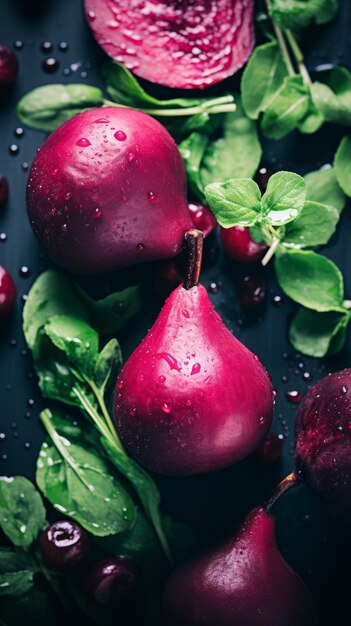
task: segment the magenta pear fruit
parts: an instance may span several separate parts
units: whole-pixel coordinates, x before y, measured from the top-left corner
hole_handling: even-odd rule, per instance
[[[312,626],[312,602],[308,591],[301,579],[282,557],[276,544],[274,516],[265,509],[259,508],[252,510],[235,535],[220,546],[201,555],[176,569],[172,575],[166,588],[163,604],[163,626]]]
[[[186,475],[215,471],[238,461],[255,449],[267,433],[272,419],[273,397],[271,382],[259,359],[233,336],[214,309],[205,288],[198,284],[202,245],[202,233],[192,229],[187,236],[190,253],[188,277],[169,297],[150,331],[126,363],[117,381],[114,406],[117,429],[127,451],[139,462],[150,470],[169,475]]]

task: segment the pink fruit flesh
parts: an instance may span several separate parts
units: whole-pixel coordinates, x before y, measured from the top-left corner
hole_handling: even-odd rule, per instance
[[[249,228],[239,225],[228,229],[220,228],[220,236],[223,247],[225,251],[231,258],[239,263],[246,264],[253,264],[261,260],[267,250],[267,246],[265,244],[257,243],[251,238]]]
[[[258,358],[254,355],[231,334],[215,311],[203,286],[196,286],[186,290],[180,285],[167,300],[157,320],[145,338],[126,363],[118,379],[115,395],[115,416],[118,431],[128,452],[142,464],[153,471],[173,475],[183,475],[210,472],[232,464],[249,454],[265,436],[272,419],[273,396],[270,380]]]
[[[334,513],[351,521],[351,369],[346,369],[329,375],[318,382],[307,393],[297,412],[296,425],[296,440],[295,457],[296,465],[308,483],[315,491],[323,496]]]
[[[85,10],[87,19],[96,40],[110,57],[121,63],[141,77],[166,86],[180,88],[204,88],[220,81],[232,75],[245,64],[252,50],[254,43],[253,10],[254,6],[253,0],[173,0],[166,2],[162,0],[153,0],[149,3],[142,0],[121,0],[117,3],[113,0],[85,0]]]
[[[190,212],[192,221],[195,228],[203,232],[205,238],[211,233],[212,233],[217,226],[217,222],[213,214],[209,208],[205,205],[199,204],[201,203],[192,202],[188,204],[188,208]]]
[[[280,555],[275,539],[274,518],[261,508],[252,511],[248,516],[234,537],[226,541],[222,545],[203,554],[176,569],[167,585],[163,603],[163,626],[312,626],[312,612],[310,595],[302,580]]]
[[[0,319],[6,317],[12,310],[14,306],[16,298],[16,289],[15,284],[10,274],[0,265]]]
[[[134,110],[108,107],[81,113],[65,123],[50,135],[39,151],[31,168],[27,191],[28,214],[33,230],[52,259],[63,268],[79,273],[96,273],[111,271],[145,261],[175,256],[181,250],[184,234],[191,225],[186,198],[186,174],[180,154],[174,141],[162,125],[149,116]]]

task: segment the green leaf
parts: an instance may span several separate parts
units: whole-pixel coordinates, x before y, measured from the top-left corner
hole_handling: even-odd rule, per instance
[[[20,476],[10,478],[4,477],[0,477],[0,526],[3,532],[15,546],[21,547],[26,549],[35,541],[39,534],[46,524],[46,515],[42,500],[39,494],[31,482],[24,477]]]
[[[96,331],[88,324],[79,318],[67,315],[57,315],[48,319],[44,327],[44,332],[56,348],[64,353],[69,364],[87,376],[91,376],[94,371],[95,365],[98,355],[99,341],[99,337]]]
[[[282,28],[295,30],[309,26],[313,23],[320,24],[325,23],[333,19],[338,9],[338,0],[271,0],[271,8],[270,12],[275,22]]]
[[[304,84],[301,76],[289,76],[284,79],[283,84],[269,104],[268,108],[264,112],[261,124],[262,130],[265,136],[272,139],[280,139],[295,129],[300,121],[305,117],[309,110],[310,102],[309,90]]]
[[[16,112],[19,119],[24,125],[47,132],[51,132],[67,120],[79,113],[90,108],[102,106],[104,99],[101,90],[95,87],[83,84],[55,84],[51,85],[46,85],[35,89],[24,96],[17,105]]]
[[[334,207],[311,201],[306,201],[301,213],[294,221],[287,224],[284,237],[284,243],[292,244],[301,248],[320,246],[326,244],[334,233],[339,219],[339,211]]]
[[[200,174],[200,166],[209,140],[207,136],[197,132],[193,132],[184,140],[178,145],[181,154],[184,162],[187,174],[189,187],[192,192],[200,201],[204,201],[204,189]]]
[[[351,197],[351,174],[350,176],[351,168],[351,136],[347,136],[342,139],[340,144],[336,152],[334,162],[334,166],[337,179],[340,186],[343,191],[347,196]]]
[[[344,208],[346,200],[345,195],[339,185],[336,177],[335,168],[329,167],[331,168],[324,168],[310,173],[304,176],[306,184],[307,190],[306,200],[309,200],[320,203],[330,205],[336,208],[340,214]]]
[[[120,331],[129,319],[141,310],[141,295],[139,286],[131,286],[121,291],[115,292],[99,300],[94,300],[83,290],[77,286],[78,292],[88,312],[90,324],[99,332],[108,335],[114,334]]]
[[[29,557],[23,553],[15,552],[6,548],[0,548],[0,597],[10,595],[15,596],[19,596],[28,592],[31,588],[33,584],[33,579],[34,573],[33,568],[33,564]]]
[[[299,215],[303,208],[306,195],[306,185],[304,180],[300,175],[289,172],[280,171],[270,177],[266,191],[262,197],[262,212],[265,220],[269,222],[273,225],[280,226],[293,220]]]
[[[98,356],[95,364],[95,368],[93,376],[94,382],[103,394],[113,372],[116,373],[120,368],[122,364],[122,353],[118,341],[115,339],[111,339],[104,347]]]
[[[324,115],[317,109],[311,97],[309,100],[309,107],[306,115],[297,123],[297,127],[300,132],[306,134],[312,134],[316,132],[322,126],[325,121]]]
[[[38,459],[36,479],[39,487],[43,493],[57,510],[75,520],[95,536],[103,536],[122,532],[131,527],[135,520],[136,510],[131,498],[119,479],[113,471],[113,467],[100,455],[78,443],[74,443],[57,433],[54,427],[55,416],[51,411],[47,410],[41,414],[41,418],[53,442],[45,441],[42,445]]]
[[[253,177],[257,170],[261,159],[262,151],[258,137],[256,125],[253,121],[246,117],[241,104],[240,98],[236,97],[237,108],[235,112],[226,114],[224,118],[222,137],[209,143],[205,152],[201,165],[201,180],[204,187],[212,183],[225,181],[230,179],[247,178]]]
[[[319,358],[339,352],[342,348],[345,341],[347,328],[350,318],[348,314],[332,312],[319,313],[302,307],[295,316],[292,321],[289,332],[289,337],[290,341],[296,350],[306,355]]]
[[[344,312],[343,305],[344,291],[342,274],[335,264],[327,258],[312,251],[294,250],[288,250],[275,257],[275,268],[279,283],[284,292],[293,300],[305,307],[319,312],[336,311]]]
[[[252,119],[258,119],[260,112],[265,111],[282,85],[284,80],[288,73],[285,61],[281,53],[280,48],[276,41],[271,41],[260,46],[256,47],[248,62],[242,76],[241,85],[242,104],[246,115]]]
[[[351,74],[346,68],[338,67],[334,67],[331,71],[326,74],[323,79],[323,83],[317,82],[313,83],[311,90],[313,100],[316,107],[323,115],[326,121],[347,125],[351,126]]]
[[[248,226],[252,226],[260,219],[261,203],[261,193],[257,184],[252,179],[234,179],[221,183],[212,183],[205,188],[205,194],[206,200],[220,225],[227,229],[237,224]]]

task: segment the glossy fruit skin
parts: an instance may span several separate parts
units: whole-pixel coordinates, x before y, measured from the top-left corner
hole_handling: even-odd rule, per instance
[[[29,219],[35,233],[54,262],[72,272],[92,274],[116,270],[142,262],[175,256],[180,252],[185,232],[192,225],[186,202],[186,177],[184,165],[176,144],[164,127],[151,117],[138,111],[113,107],[106,107],[87,111],[76,116],[63,124],[49,136],[36,156],[30,172],[27,190],[27,203]]]
[[[249,265],[254,264],[261,260],[268,248],[265,244],[257,243],[251,238],[250,232],[248,227],[238,225],[228,229],[220,228],[220,238],[225,252],[236,262]]]
[[[16,287],[14,282],[10,274],[0,265],[0,319],[8,316],[12,310],[14,306],[16,299]]]
[[[4,45],[0,44],[0,87],[7,87],[11,85],[16,79],[18,72],[18,61],[16,56],[12,50],[8,47]]]
[[[217,226],[217,222],[212,212],[208,206],[195,202],[188,203],[188,208],[190,212],[192,221],[195,228],[203,232],[205,238],[209,235],[214,231]]]
[[[200,89],[216,83],[232,75],[242,67],[250,55],[254,45],[253,0],[173,0],[169,1],[157,0],[146,3],[142,0],[119,0],[117,8],[112,0],[85,0],[85,12],[88,23],[96,40],[110,57],[123,64],[137,75],[150,81],[173,88],[192,89]]]
[[[176,569],[168,582],[163,601],[163,626],[311,626],[313,621],[310,595],[302,580],[280,555],[275,539],[274,518],[261,508],[252,511],[234,536],[220,545],[198,556]]]
[[[156,322],[122,369],[117,382],[114,405],[117,429],[128,452],[143,465],[156,472],[171,475],[185,475],[215,471],[238,461],[253,451],[264,437],[272,421],[273,393],[269,377],[258,359],[231,334],[215,311],[205,288],[201,284],[186,291],[181,284],[168,298]]]
[[[107,607],[117,606],[125,603],[131,600],[136,593],[140,583],[140,574],[139,569],[135,563],[129,559],[120,557],[101,560],[89,569],[86,577],[85,582],[87,588],[96,601],[101,605]]]
[[[298,409],[296,419],[296,431],[295,460],[297,468],[311,488],[323,497],[333,513],[347,520],[351,520],[351,368],[330,374],[322,379],[309,389]]]
[[[44,530],[40,537],[40,546],[41,552],[45,565],[51,569],[58,570],[67,570],[74,569],[82,563],[88,554],[90,547],[90,538],[87,532],[80,526],[76,523],[69,520],[61,520],[52,524]]]

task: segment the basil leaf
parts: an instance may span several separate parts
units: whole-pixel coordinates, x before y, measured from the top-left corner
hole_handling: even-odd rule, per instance
[[[348,314],[344,314],[332,312],[319,313],[302,307],[295,316],[292,321],[289,332],[289,339],[296,350],[306,355],[319,358],[339,352],[342,348],[345,342],[347,327],[350,319]]]
[[[343,303],[344,291],[342,274],[335,264],[327,258],[312,251],[294,250],[288,250],[276,256],[275,261],[275,268],[279,284],[285,293],[293,300],[305,307],[319,312],[336,311],[344,312]]]
[[[261,205],[261,193],[257,184],[252,179],[234,179],[221,183],[212,183],[205,188],[205,196],[208,204],[220,225],[227,229],[237,224],[248,226],[252,226],[260,219]]]
[[[310,96],[308,88],[304,84],[301,76],[289,76],[284,79],[284,83],[276,93],[263,115],[261,124],[262,130],[265,136],[272,139],[280,139],[295,129],[300,121],[303,119],[308,112],[310,104]]]
[[[50,340],[54,346],[65,354],[69,364],[87,376],[91,376],[94,370],[96,360],[97,360],[99,344],[99,337],[97,333],[91,326],[81,319],[72,316],[64,315],[57,315],[48,319],[44,327],[44,333]]]
[[[15,546],[21,547],[26,549],[35,541],[39,534],[46,524],[46,513],[40,496],[31,482],[22,476],[10,477],[12,478],[0,477],[0,527],[4,533]]]
[[[95,368],[93,376],[94,382],[103,394],[113,372],[116,373],[122,365],[122,353],[118,341],[115,339],[111,339],[104,347],[98,356],[95,364]]]
[[[271,41],[260,46],[256,47],[248,62],[242,76],[241,85],[242,104],[246,115],[252,119],[257,119],[262,111],[266,110],[277,92],[282,85],[284,80],[288,73],[285,61],[281,53],[280,48],[276,41]]]
[[[95,300],[89,297],[85,291],[79,289],[79,293],[88,311],[90,323],[98,332],[109,335],[119,332],[130,318],[138,313],[141,309],[141,295],[139,286],[132,286],[120,291],[110,294],[103,299]]]
[[[335,168],[329,167],[331,168],[324,168],[310,173],[304,176],[306,184],[307,190],[306,200],[309,200],[333,206],[337,209],[340,214],[344,208],[346,199],[345,200],[345,195],[339,185],[337,180]]]
[[[334,67],[330,72],[326,73],[323,83],[317,82],[313,83],[311,90],[313,100],[316,107],[323,115],[327,121],[347,125],[351,125],[351,74],[346,68],[338,67]]]
[[[342,139],[340,144],[336,152],[334,160],[334,164],[337,180],[340,186],[343,191],[347,196],[351,197],[351,178],[350,174],[351,168],[351,136],[347,136]]]
[[[294,221],[287,224],[284,237],[284,243],[292,244],[301,248],[320,246],[326,244],[334,233],[339,219],[339,211],[334,207],[311,201],[306,201],[301,213]]]
[[[322,126],[325,121],[324,115],[316,107],[312,99],[310,97],[309,102],[309,107],[307,112],[305,116],[297,123],[297,127],[300,132],[306,134],[312,134],[316,132]]]
[[[184,162],[187,174],[188,182],[190,189],[194,196],[202,202],[204,201],[204,188],[200,174],[200,166],[209,140],[207,136],[197,132],[192,132],[188,138],[181,142],[178,146]]]
[[[135,520],[136,510],[132,500],[125,488],[112,470],[112,466],[105,461],[102,456],[89,449],[58,434],[54,427],[54,416],[51,411],[47,410],[41,414],[42,420],[49,433],[54,445],[49,441],[45,441],[42,445],[37,464],[36,480],[39,487],[43,493],[57,510],[75,520],[95,536],[102,536],[122,532],[131,527]]]
[[[313,23],[322,24],[327,22],[333,19],[338,9],[338,0],[271,0],[271,7],[270,12],[274,20],[281,28],[294,30],[307,27]]]
[[[253,177],[257,170],[261,159],[262,151],[257,132],[256,125],[253,121],[246,117],[241,104],[240,97],[235,97],[237,108],[235,112],[226,114],[224,118],[222,137],[209,143],[205,152],[201,165],[201,178],[203,186],[220,181],[225,181],[230,179],[249,178]]]
[[[303,208],[306,195],[306,185],[303,178],[297,174],[289,172],[281,171],[271,176],[268,182],[267,188],[261,200],[262,208],[262,212],[264,219],[274,225],[280,226],[293,220],[299,215]]]
[[[23,553],[18,553],[6,548],[0,548],[0,597],[8,595],[19,596],[28,592],[31,588],[33,584],[33,578],[34,574],[33,567],[33,563],[27,555]]]
[[[64,122],[77,114],[90,108],[102,106],[104,99],[101,90],[95,87],[83,84],[55,84],[53,85],[46,85],[35,89],[24,96],[17,105],[16,113],[20,121],[25,125],[29,127],[47,132],[53,131]]]

